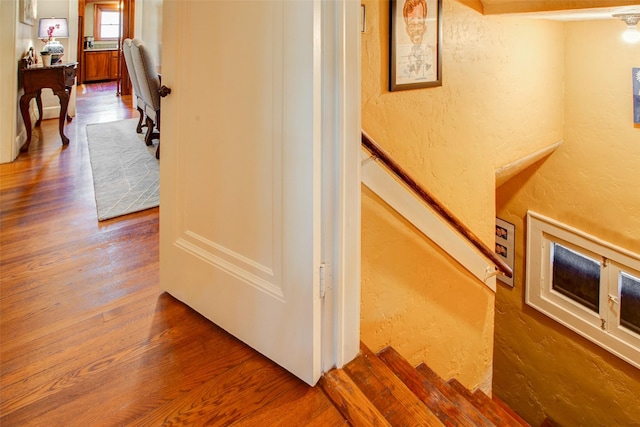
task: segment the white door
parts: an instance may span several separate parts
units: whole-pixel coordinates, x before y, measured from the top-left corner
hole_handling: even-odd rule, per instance
[[[325,69],[322,50],[322,19],[324,7],[321,1],[188,1],[164,0],[163,13],[162,82],[173,90],[162,102],[160,246],[162,288],[311,385],[317,381],[323,370],[322,339],[337,347],[328,353],[338,356],[329,364],[340,364],[340,360],[357,350],[357,327],[353,319],[344,321],[336,309],[358,314],[358,293],[346,288],[328,305],[321,298],[320,271],[328,256],[332,266],[353,256],[323,248],[323,236],[342,241],[358,236],[359,218],[346,234],[342,226],[346,215],[340,214],[337,221],[325,220],[336,216],[323,210],[327,198],[338,205],[346,187],[353,193],[353,176],[336,180],[323,177],[323,150],[328,141],[344,154],[344,137],[327,140],[323,86]],[[340,318],[338,325],[329,324],[340,336],[322,334],[323,306],[333,307],[324,317]],[[352,125],[348,128],[359,130],[359,100],[356,114],[350,113]],[[343,110],[342,100],[330,103]]]

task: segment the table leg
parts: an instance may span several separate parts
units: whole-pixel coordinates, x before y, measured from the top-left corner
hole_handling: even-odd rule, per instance
[[[66,89],[70,97],[73,88],[72,86],[66,86]],[[66,119],[69,124],[73,119],[68,113],[66,116]]]
[[[69,138],[65,136],[63,130],[64,130],[65,120],[67,116],[68,101],[70,96],[69,92],[65,89],[61,90],[54,93],[59,97],[61,107],[59,119],[59,132],[62,140],[62,144],[65,145],[69,144]]]
[[[38,119],[35,124],[35,128],[36,127],[40,126],[43,116],[43,106],[41,96],[41,90],[38,90],[36,96],[36,102],[39,114]]]
[[[20,108],[22,117],[26,128],[27,136],[26,143],[22,147],[20,151],[23,152],[27,152],[31,141],[32,133],[31,121],[29,111],[29,107],[30,101],[35,95],[34,93],[30,93],[22,95],[20,102]]]

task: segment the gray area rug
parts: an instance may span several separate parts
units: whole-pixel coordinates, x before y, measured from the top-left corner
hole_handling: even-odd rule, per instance
[[[92,124],[87,125],[87,138],[93,177],[98,217],[100,221],[159,206],[159,163],[155,156],[155,146],[147,147],[144,142],[143,134],[137,134],[135,130],[138,119],[128,119],[115,122]]]

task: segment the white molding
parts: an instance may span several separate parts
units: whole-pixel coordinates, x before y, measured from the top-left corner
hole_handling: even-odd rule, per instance
[[[359,354],[360,335],[360,167],[359,155],[361,122],[360,109],[360,36],[358,22],[360,10],[359,3],[348,1],[330,2],[320,1],[322,44],[321,54],[323,83],[322,95],[323,175],[323,217],[322,221],[323,237],[322,259],[325,266],[325,296],[322,308],[322,371],[326,372],[335,367],[340,368]]]
[[[362,182],[401,215],[409,221],[425,235],[451,256],[481,282],[495,292],[496,286],[495,267],[487,262],[486,258],[468,243],[431,209],[419,200],[375,161],[371,160],[369,153],[361,149],[361,157],[363,161],[362,172]]]
[[[19,152],[21,148],[26,142],[27,137],[26,132],[26,128],[23,124],[20,131],[15,138],[14,145],[14,149],[13,147],[14,152],[19,153]]]
[[[555,229],[555,232],[566,239],[573,234],[580,239],[581,244],[592,249],[594,247],[591,245],[600,246],[604,256],[610,259],[617,259],[622,257],[621,261],[630,264],[634,264],[638,266],[634,268],[640,268],[640,265],[635,263],[640,262],[640,255],[631,251],[608,242],[584,232],[576,228],[532,211],[527,211],[527,217],[534,219],[544,224],[544,230]]]

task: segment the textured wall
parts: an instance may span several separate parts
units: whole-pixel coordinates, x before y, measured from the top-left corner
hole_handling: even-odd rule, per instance
[[[389,2],[366,1],[367,31],[362,37],[362,106],[363,128],[389,152],[417,180],[427,188],[488,244],[493,245],[495,217],[495,194],[494,167],[512,160],[532,146],[542,147],[562,138],[562,24],[505,17],[484,17],[478,11],[477,2],[443,0],[443,87],[388,93],[388,38]],[[375,350],[391,344],[413,363],[425,361],[445,378],[456,376],[467,386],[489,389],[492,371],[494,296],[485,286],[458,270],[456,265],[373,195],[364,190],[362,211],[362,339]]]
[[[497,190],[498,215],[515,224],[517,229],[516,289],[499,288],[496,303],[496,326],[494,391],[536,426],[548,415],[563,426],[640,426],[640,371],[527,306],[523,303],[525,227],[526,210],[530,209],[551,217],[636,253],[640,251],[640,127],[633,125],[631,89],[631,67],[640,67],[640,45],[626,45],[619,40],[624,25],[616,20],[565,23],[565,119],[564,144],[547,159],[539,162]]]

